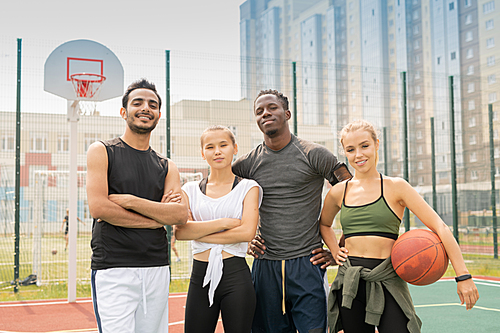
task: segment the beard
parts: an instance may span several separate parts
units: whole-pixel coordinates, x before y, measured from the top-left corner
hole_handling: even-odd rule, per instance
[[[267,137],[272,137],[276,135],[278,132],[278,130],[277,129],[274,129],[270,130],[266,132],[265,131],[265,135],[269,136]]]
[[[127,124],[131,131],[138,134],[147,134],[154,130],[158,123],[159,119],[156,119],[154,123],[148,127],[141,127],[134,124],[133,121],[136,118],[130,117],[128,118],[127,119]]]

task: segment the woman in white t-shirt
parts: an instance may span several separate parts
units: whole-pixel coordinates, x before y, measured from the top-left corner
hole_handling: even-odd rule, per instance
[[[245,259],[247,244],[255,236],[259,215],[259,208],[263,195],[261,187],[253,180],[239,178],[233,174],[231,169],[233,157],[237,152],[237,146],[233,133],[225,126],[213,126],[206,129],[201,136],[201,154],[210,166],[210,175],[201,181],[189,182],[182,187],[184,196],[188,201],[191,217],[186,224],[176,226],[175,232],[178,240],[193,240],[193,267],[186,304],[185,317],[185,332],[203,333],[215,331],[220,312],[225,332],[250,333],[256,302],[250,271]]]

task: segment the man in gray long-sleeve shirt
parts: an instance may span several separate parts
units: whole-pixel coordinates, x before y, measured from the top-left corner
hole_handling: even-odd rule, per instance
[[[264,195],[260,211],[259,237],[254,240],[251,253],[255,258],[252,270],[252,275],[257,297],[257,305],[252,332],[308,332],[313,333],[326,332],[326,311],[328,288],[325,268],[333,261],[330,254],[322,249],[322,241],[319,231],[318,219],[321,208],[321,195],[325,178],[333,185],[351,176],[344,164],[339,162],[335,156],[323,146],[301,139],[291,134],[288,123],[291,114],[289,110],[287,97],[275,90],[260,91],[254,103],[254,115],[260,129],[264,134],[264,142],[246,155],[238,159],[233,165],[233,172],[242,177],[256,180],[263,187]]]

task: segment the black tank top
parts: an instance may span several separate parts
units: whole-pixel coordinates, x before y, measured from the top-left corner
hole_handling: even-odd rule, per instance
[[[94,220],[93,224],[91,245],[92,249],[91,268],[95,270],[118,267],[151,267],[169,265],[168,250],[168,245],[165,228],[151,229],[143,229],[125,228],[112,225],[104,221],[100,222]],[[158,154],[150,148],[145,151],[137,150],[129,146],[119,138],[101,142],[106,146],[108,158],[108,194],[130,194],[150,200],[160,202],[163,194],[165,178],[168,172],[168,160]]]

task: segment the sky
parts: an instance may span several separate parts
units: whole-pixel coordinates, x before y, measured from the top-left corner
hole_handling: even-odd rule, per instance
[[[124,66],[126,87],[131,81],[144,76],[157,82],[158,91],[164,91],[164,76],[165,50],[171,50],[172,102],[184,99],[199,99],[203,100],[218,99],[238,100],[240,96],[239,79],[239,7],[245,0],[144,0],[138,1],[124,0],[120,1],[96,0],[79,1],[69,0],[18,0],[1,2],[0,9],[3,15],[0,23],[0,98],[11,96],[15,91],[16,39],[21,37],[23,48],[23,95],[22,108],[27,111],[44,112],[49,109],[65,108],[66,101],[58,97],[45,97],[48,93],[43,91],[43,64],[50,52],[62,43],[77,39],[89,39],[105,45],[116,54]],[[101,103],[105,111],[115,100]],[[15,100],[7,104],[7,111],[15,107]],[[53,103],[59,104],[54,108]]]
[[[103,44],[133,45],[154,48],[184,51],[202,51],[207,53],[239,55],[239,6],[245,1],[241,0],[144,0],[137,1],[125,0],[118,1],[100,0],[83,0],[79,1],[69,0],[19,0],[15,1],[2,1],[1,7],[0,35],[13,35],[19,38],[33,38],[71,40],[82,38],[95,40]]]

